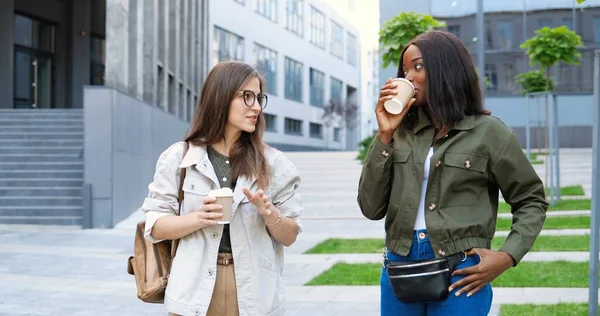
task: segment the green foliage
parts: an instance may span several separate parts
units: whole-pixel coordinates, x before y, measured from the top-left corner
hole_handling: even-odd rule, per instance
[[[374,134],[364,139],[358,143],[359,148],[359,152],[357,158],[359,160],[363,163],[369,148],[376,135],[377,134]]]
[[[533,70],[528,72],[522,73],[516,76],[516,82],[522,87],[521,91],[523,95],[528,93],[548,91],[554,91],[554,83],[551,78],[547,78],[543,72],[539,70]]]
[[[520,47],[527,50],[527,54],[529,57],[531,66],[539,64],[545,73],[549,68],[561,61],[567,64],[578,64],[582,54],[578,50],[583,44],[580,36],[565,26],[561,26],[554,28],[544,27],[535,31],[535,36],[525,41]]]
[[[382,67],[386,68],[391,64],[397,67],[401,52],[406,45],[416,36],[427,31],[439,28],[445,27],[445,23],[435,19],[430,15],[426,15],[413,12],[408,13],[402,12],[388,21],[384,22],[383,26],[379,32],[380,40],[380,46],[383,53],[382,57],[383,61]]]
[[[587,0],[577,0],[575,1],[579,4],[581,4]]]

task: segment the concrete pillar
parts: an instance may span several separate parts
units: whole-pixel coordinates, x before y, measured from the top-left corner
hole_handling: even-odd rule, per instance
[[[91,0],[79,0],[72,2],[72,28],[70,29],[72,41],[71,46],[72,56],[76,56],[76,58],[72,58],[70,67],[71,73],[70,96],[71,100],[70,103],[72,108],[83,108],[83,86],[90,84],[91,41],[91,17],[92,5]]]
[[[105,77],[105,85],[115,88],[122,91],[128,91],[129,73],[128,61],[129,35],[129,7],[128,0],[107,0],[106,9],[106,54]]]
[[[13,36],[14,20],[14,0],[2,0],[0,3],[0,81],[0,108],[14,108],[13,91],[14,53],[14,40]]]

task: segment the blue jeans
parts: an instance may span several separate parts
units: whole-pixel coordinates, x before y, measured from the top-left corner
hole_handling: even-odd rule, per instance
[[[469,298],[463,292],[458,298],[454,295],[457,289],[450,293],[447,299],[439,302],[421,303],[404,303],[397,299],[389,282],[386,270],[383,267],[380,281],[381,295],[381,316],[462,316],[466,315],[479,316],[487,316],[491,307],[493,295],[491,285],[488,284]],[[435,256],[426,230],[419,230],[414,233],[412,245],[408,256],[401,256],[391,251],[387,250],[387,256],[390,261],[416,261],[420,260],[433,259]],[[468,256],[466,260],[458,265],[456,269],[460,269],[475,265],[479,262],[479,256]],[[451,285],[465,276],[456,276],[451,278]]]

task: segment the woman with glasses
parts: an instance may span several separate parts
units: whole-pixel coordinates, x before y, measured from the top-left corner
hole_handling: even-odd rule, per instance
[[[153,181],[149,186],[149,194],[141,207],[146,213],[145,237],[154,242],[179,239],[179,245],[173,261],[165,296],[165,303],[170,315],[284,315],[285,292],[282,277],[284,247],[294,243],[302,227],[299,217],[303,209],[301,201],[296,191],[300,183],[300,177],[296,168],[282,153],[264,144],[262,138],[265,126],[262,110],[266,107],[268,99],[264,92],[265,82],[255,68],[242,62],[230,61],[217,64],[210,72],[203,86],[199,104],[185,141],[174,144],[159,156]],[[230,224],[218,224],[222,208],[213,197],[208,195],[209,190],[230,187],[234,196]],[[180,215],[178,199],[180,168],[187,168],[182,187],[184,193]]]

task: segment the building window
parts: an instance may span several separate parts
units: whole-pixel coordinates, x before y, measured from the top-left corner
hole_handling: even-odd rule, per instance
[[[449,33],[451,33],[455,35],[456,37],[460,38],[460,25],[449,25],[447,28]]]
[[[302,102],[302,84],[303,64],[296,61],[287,57],[286,57],[284,62],[285,70],[285,98],[296,101]]]
[[[311,21],[310,42],[320,48],[325,49],[325,42],[326,44],[325,35],[325,15],[321,12],[312,6],[311,7]]]
[[[509,50],[513,48],[514,36],[514,30],[512,21],[501,21],[497,24],[499,35],[499,43],[498,48],[500,49]]]
[[[159,66],[157,68],[157,75],[158,79],[157,86],[157,100],[156,105],[164,109],[165,109],[165,96],[164,92],[165,88],[165,75],[163,67]]]
[[[241,37],[216,26],[215,26],[214,30],[213,45],[213,66],[219,62],[229,60],[237,60],[244,61],[244,56],[243,54],[244,50],[244,39]]]
[[[343,46],[343,29],[340,25],[333,21],[331,21],[331,54],[341,59],[343,59],[343,51],[344,53]]]
[[[264,74],[267,84],[267,89],[266,93],[277,95],[277,52],[255,43],[254,52],[255,56],[255,64],[257,68],[260,72]]]
[[[493,35],[490,23],[487,20],[485,23],[485,49],[493,49],[495,48],[492,34]]]
[[[90,55],[91,53],[90,70],[90,85],[104,85],[105,63],[106,54],[105,43],[105,39],[101,37],[92,34],[90,38],[91,48]]]
[[[331,89],[331,101],[336,103],[339,104],[342,102],[342,98],[343,82],[333,77],[331,77],[331,81],[330,85]]]
[[[303,0],[287,0],[286,7],[286,13],[285,17],[286,17],[285,23],[286,29],[302,37],[303,35]]]
[[[324,107],[324,97],[325,77],[324,73],[314,69],[310,67],[310,104],[316,106],[320,107]]]
[[[323,133],[322,129],[323,125],[321,124],[313,123],[311,122],[309,126],[309,137],[311,138],[315,138],[322,139],[323,137]]]
[[[265,121],[265,130],[268,131],[275,132],[277,131],[276,122],[276,115],[275,115],[264,113]]]
[[[341,129],[336,127],[333,130],[333,140],[336,142],[341,142]]]
[[[563,18],[562,21],[562,25],[567,26],[570,30],[574,30],[573,21],[573,19],[571,18]]]
[[[255,10],[258,14],[267,18],[268,19],[276,22],[277,20],[277,0],[254,0]]]
[[[516,85],[515,81],[516,71],[513,63],[505,63],[503,68],[504,74],[505,87],[505,91],[511,92],[516,90]]]
[[[353,34],[349,33],[347,35],[347,60],[348,64],[355,66],[357,65],[357,43],[356,38]]]
[[[485,75],[488,79],[490,86],[486,88],[489,91],[496,91],[497,89],[497,78],[496,65],[494,64],[486,64],[485,67]]]
[[[597,46],[600,46],[600,16],[596,16],[598,17],[594,17],[594,22],[593,20],[594,26],[594,36],[595,42]]]
[[[302,123],[304,123],[300,120],[293,119],[289,118],[285,118],[285,125],[284,123],[285,134],[294,135],[302,135]]]
[[[561,61],[558,68],[559,72],[559,85],[563,87],[569,87],[573,85],[573,80],[571,79],[572,75],[571,66],[562,62]]]
[[[54,78],[54,66],[55,31],[54,26],[28,17],[15,14],[13,34],[14,41],[13,96],[14,107],[33,108],[49,108],[53,107]]]
[[[548,27],[552,28],[553,27],[553,23],[552,19],[548,18],[545,18],[538,20],[538,26],[539,28]]]

